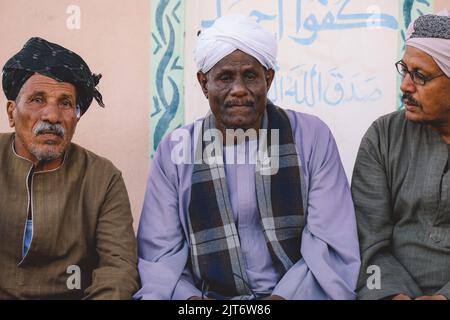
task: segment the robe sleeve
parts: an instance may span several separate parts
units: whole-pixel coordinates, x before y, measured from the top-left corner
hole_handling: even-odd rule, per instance
[[[135,234],[132,225],[133,221],[127,191],[121,174],[117,171],[112,177],[107,191],[105,197],[98,220],[96,231],[96,248],[98,256],[98,267],[92,271],[92,285],[85,290],[86,299],[131,299],[133,294],[139,289],[139,278],[137,268],[137,254]]]
[[[188,258],[189,249],[179,217],[179,204],[178,179],[175,165],[170,158],[171,153],[169,141],[166,137],[160,144],[156,152],[150,172],[141,217],[138,233],[138,246],[139,258],[138,267],[141,278],[142,288],[135,294],[134,299],[151,299],[166,300],[175,299],[179,300],[201,295],[199,291],[194,285],[192,279],[186,266]]]
[[[283,276],[272,293],[287,299],[355,299],[355,291],[360,264],[359,249],[354,208],[348,183],[340,158],[335,141],[328,127],[321,121],[316,121],[315,134],[311,146],[312,150],[308,156],[307,166],[309,181],[307,201],[307,222],[302,235],[301,253],[303,257]],[[297,141],[297,148],[301,148],[302,141]]]
[[[442,295],[446,297],[446,298],[450,300],[450,282],[447,282],[440,290],[435,293],[435,295]]]
[[[352,180],[352,193],[356,212],[361,251],[362,264],[357,289],[358,299],[381,299],[400,294],[405,294],[412,297],[422,295],[421,290],[409,273],[393,255],[390,249],[394,224],[393,220],[392,203],[386,168],[386,162],[384,158],[386,154],[385,145],[383,145],[382,130],[376,121],[369,129],[363,138],[358,152]],[[376,285],[376,272],[369,269],[372,265],[379,271],[379,286]],[[372,285],[367,286],[368,282]]]

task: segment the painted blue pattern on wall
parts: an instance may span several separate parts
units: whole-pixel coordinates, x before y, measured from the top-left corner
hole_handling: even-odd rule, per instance
[[[402,0],[400,3],[400,22],[401,20],[400,28],[400,32],[399,51],[398,56],[400,60],[403,56],[406,45],[405,43],[406,39],[406,31],[411,22],[420,16],[431,13],[433,12],[434,0]],[[402,97],[403,95],[400,89],[402,78],[398,74],[398,99],[397,101],[398,109],[403,109],[403,104]]]
[[[152,87],[153,89],[150,138],[151,144],[151,153],[153,154],[162,138],[174,129],[181,126],[184,120],[183,89],[183,74],[184,68],[183,64],[184,24],[184,5],[181,0],[175,1],[162,0],[153,2],[152,12],[153,20],[152,46],[153,50],[152,63]]]

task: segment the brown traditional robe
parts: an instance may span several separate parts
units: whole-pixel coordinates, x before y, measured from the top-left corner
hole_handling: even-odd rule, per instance
[[[13,148],[14,134],[0,134],[0,299],[69,299],[90,298],[107,299],[129,299],[138,288],[137,256],[135,238],[132,226],[132,217],[126,188],[120,172],[111,162],[88,151],[75,144],[71,144],[60,167],[51,171],[33,173],[33,164],[15,153]],[[22,254],[25,228],[29,209],[31,210],[33,225],[33,238],[28,252],[23,258]],[[31,183],[29,189],[27,181],[31,175]],[[31,196],[31,208],[27,208]]]

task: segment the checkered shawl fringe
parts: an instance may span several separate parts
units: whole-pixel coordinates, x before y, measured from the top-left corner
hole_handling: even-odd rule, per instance
[[[194,166],[192,177],[192,184],[188,218],[191,269],[198,280],[198,285],[206,288],[208,292],[214,292],[226,297],[254,294],[249,287],[244,259],[241,250],[239,237],[234,219],[226,182],[224,163],[208,164],[201,158]],[[268,102],[264,117],[262,129],[268,128],[266,147],[272,160],[276,155],[278,160],[278,171],[274,174],[264,173],[262,161],[257,161],[255,175],[257,199],[261,222],[270,254],[276,268],[282,275],[301,258],[301,235],[305,223],[304,212],[305,196],[302,192],[304,185],[291,127],[287,114],[280,108]],[[209,129],[215,129],[215,117],[211,114],[204,119],[200,137]],[[271,143],[272,138],[270,133],[272,129],[279,129],[279,154],[274,153]],[[196,151],[203,151],[207,145],[214,142],[205,142],[199,137]],[[263,144],[261,136],[258,142],[260,149]],[[203,155],[203,152],[196,152],[196,157]],[[223,158],[222,153],[214,156]]]

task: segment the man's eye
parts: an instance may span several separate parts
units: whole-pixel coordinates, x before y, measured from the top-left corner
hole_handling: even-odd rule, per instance
[[[71,108],[73,105],[71,101],[69,100],[63,100],[61,103],[62,107],[65,108]]]
[[[229,75],[225,74],[221,75],[220,75],[218,79],[221,81],[229,81],[231,78]]]
[[[34,97],[36,98],[32,98],[31,101],[32,102],[40,104],[44,102],[44,101],[43,99],[39,97]]]
[[[407,67],[402,65],[401,68],[401,70],[402,74],[406,75],[408,72],[408,68]]]
[[[246,78],[250,80],[254,80],[256,77],[257,76],[253,73],[247,73],[246,76]]]
[[[427,77],[421,73],[416,71],[414,73],[413,71],[414,78],[418,79],[416,80],[426,81],[427,79]]]

